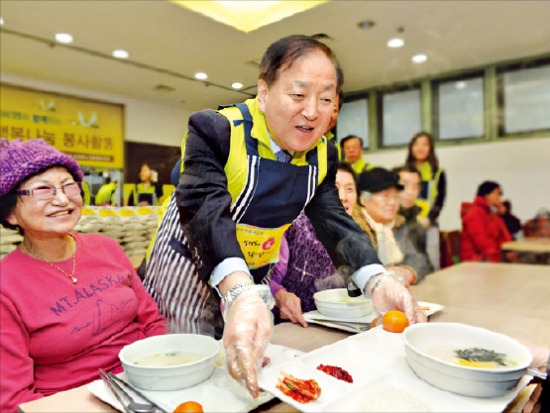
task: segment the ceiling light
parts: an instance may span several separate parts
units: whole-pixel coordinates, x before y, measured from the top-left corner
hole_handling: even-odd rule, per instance
[[[112,56],[119,59],[127,59],[129,56],[129,52],[125,50],[121,49],[117,49],[112,52]]]
[[[3,25],[4,24],[4,20],[1,16],[0,18],[0,25]]]
[[[279,21],[285,18],[310,9],[327,2],[329,0],[303,0],[283,1],[279,0],[245,1],[239,0],[235,1],[225,0],[199,0],[194,1],[184,0],[169,0],[180,6],[202,14],[216,21],[230,26],[246,33],[253,31],[259,28]]]
[[[67,33],[57,33],[55,36],[56,41],[60,42],[58,43],[68,44],[73,42],[73,36]]]
[[[404,44],[404,40],[400,38],[393,38],[388,41],[387,46],[391,48],[398,48],[403,46]]]
[[[412,57],[412,61],[415,63],[422,63],[426,61],[427,60],[427,56],[424,54],[417,54]]]
[[[207,79],[207,77],[208,77],[206,73],[202,72],[199,72],[194,75],[196,79],[203,80]]]
[[[241,89],[244,85],[242,83],[238,82],[235,82],[232,84],[232,88],[237,89]]]
[[[375,24],[375,22],[370,20],[366,20],[368,21],[362,21],[358,23],[358,27],[361,29],[368,29],[372,28]]]

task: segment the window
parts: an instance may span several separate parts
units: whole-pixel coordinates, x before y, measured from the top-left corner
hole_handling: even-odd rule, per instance
[[[463,138],[484,137],[484,88],[483,75],[479,76],[442,81],[434,84],[434,131],[438,131],[438,137],[442,140]]]
[[[413,135],[421,130],[421,109],[420,88],[415,89],[395,92],[386,92],[382,93],[380,101],[382,127],[381,142],[382,146],[394,146],[408,144]]]
[[[499,126],[500,135],[537,131],[538,130],[550,130],[550,63],[528,68],[515,68],[502,70],[499,75],[499,104],[502,115]]]
[[[336,131],[338,143],[345,137],[349,135],[354,135],[362,138],[365,150],[369,147],[368,124],[368,102],[366,98],[358,100],[343,104],[338,117]]]

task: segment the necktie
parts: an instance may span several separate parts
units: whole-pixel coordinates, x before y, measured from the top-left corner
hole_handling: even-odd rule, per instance
[[[291,155],[287,152],[283,150],[281,150],[276,153],[276,157],[277,161],[284,163],[289,163],[292,158],[292,155]]]

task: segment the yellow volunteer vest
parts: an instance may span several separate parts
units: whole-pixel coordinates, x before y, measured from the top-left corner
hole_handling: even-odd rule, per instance
[[[423,217],[427,217],[438,195],[438,184],[439,178],[443,169],[441,168],[438,169],[434,175],[432,168],[429,162],[424,162],[418,169],[421,176],[421,180],[427,184],[427,199],[417,199],[414,203],[422,209],[419,213],[419,216]]]

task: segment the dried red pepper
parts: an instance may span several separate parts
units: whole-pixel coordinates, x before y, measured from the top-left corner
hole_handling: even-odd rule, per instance
[[[345,370],[340,367],[337,366],[327,365],[320,364],[317,368],[317,369],[338,379],[341,380],[345,381],[349,383],[353,383],[353,379],[351,375]]]

